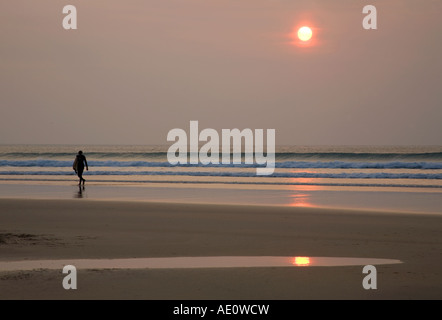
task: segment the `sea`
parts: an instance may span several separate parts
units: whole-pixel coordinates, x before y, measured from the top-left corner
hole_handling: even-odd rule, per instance
[[[79,181],[71,167],[78,151],[82,150],[87,159],[89,170],[83,174],[88,186],[105,186],[134,187],[138,186],[178,188],[196,188],[200,190],[208,188],[239,190],[264,190],[271,194],[275,189],[291,192],[290,202],[300,194],[330,191],[371,191],[379,197],[382,193],[391,192],[403,194],[405,199],[409,198],[411,193],[424,193],[433,195],[432,202],[433,209],[437,211],[442,208],[442,146],[276,146],[274,173],[268,176],[260,176],[256,174],[257,164],[236,164],[189,164],[171,165],[166,157],[169,146],[117,145],[0,145],[0,183],[38,184],[43,185],[53,184],[73,186]],[[309,203],[297,197],[299,203]],[[246,154],[241,154],[243,160]]]

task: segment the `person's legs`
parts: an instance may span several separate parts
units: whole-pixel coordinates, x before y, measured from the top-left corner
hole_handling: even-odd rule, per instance
[[[83,185],[85,181],[82,176],[83,172],[83,169],[82,168],[78,168],[78,170],[77,174],[80,180],[79,181],[79,186],[83,180]]]

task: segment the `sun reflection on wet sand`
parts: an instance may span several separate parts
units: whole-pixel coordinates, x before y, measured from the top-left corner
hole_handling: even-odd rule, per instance
[[[289,186],[289,190],[294,192],[292,193],[290,201],[289,206],[296,207],[312,207],[316,206],[311,202],[311,195],[307,193],[298,193],[301,191],[307,192],[310,191],[315,191],[322,190],[323,186],[309,185],[314,182],[319,183],[321,179],[305,178],[292,178],[288,181],[294,184]],[[305,172],[308,173],[316,173],[315,170],[296,169],[291,171],[293,173]]]
[[[294,257],[292,260],[292,264],[298,266],[306,266],[310,265],[310,258],[308,257]]]
[[[291,195],[291,201],[289,204],[289,206],[296,207],[314,207],[314,205],[309,201],[310,199],[310,195],[306,194],[293,194],[295,195]]]

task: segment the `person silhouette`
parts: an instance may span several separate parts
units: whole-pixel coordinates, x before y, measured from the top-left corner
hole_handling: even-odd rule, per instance
[[[80,150],[76,156],[76,157],[73,164],[73,169],[78,176],[80,180],[79,179],[79,184],[80,186],[83,181],[83,186],[85,182],[86,180],[82,177],[85,166],[87,171],[88,170],[88,166],[86,158],[83,154],[84,153]]]

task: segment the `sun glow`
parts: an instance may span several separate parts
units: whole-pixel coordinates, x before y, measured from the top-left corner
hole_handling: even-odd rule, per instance
[[[303,41],[309,41],[312,37],[313,33],[311,29],[307,26],[302,26],[304,27],[299,28],[297,35],[300,40]]]

